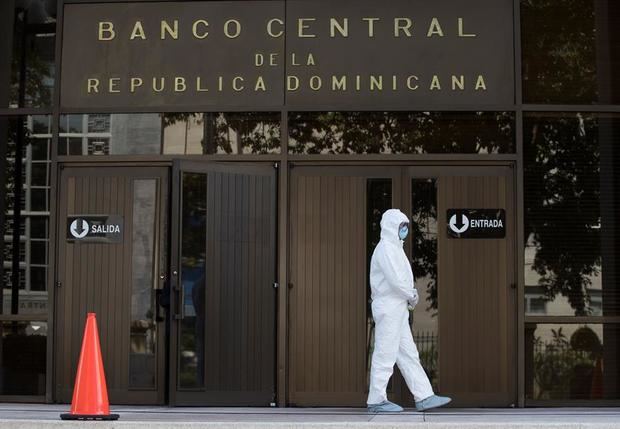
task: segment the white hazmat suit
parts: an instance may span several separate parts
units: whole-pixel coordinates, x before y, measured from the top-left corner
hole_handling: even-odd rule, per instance
[[[418,299],[417,291],[414,287],[414,279],[410,263],[403,249],[403,243],[399,236],[399,229],[401,225],[410,223],[408,219],[400,210],[390,209],[384,213],[381,222],[381,238],[373,253],[370,269],[370,281],[372,297],[372,312],[375,323],[375,338],[371,369],[369,394],[367,402],[370,406],[387,402],[386,389],[396,363],[417,403],[435,395],[430,382],[420,362],[418,351],[413,339],[409,322],[408,302],[415,306]]]

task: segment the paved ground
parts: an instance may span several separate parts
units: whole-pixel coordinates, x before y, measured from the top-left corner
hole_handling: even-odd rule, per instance
[[[110,428],[137,429],[149,426],[153,429],[174,428],[192,429],[205,428],[245,429],[274,427],[279,428],[329,429],[361,427],[368,428],[420,428],[447,429],[483,427],[489,429],[494,428],[613,429],[620,429],[620,408],[493,409],[451,409],[420,413],[411,410],[397,415],[369,415],[364,409],[298,408],[179,408],[157,407],[113,407],[113,412],[120,414],[121,418],[118,422],[61,422],[59,414],[68,410],[67,405],[50,405],[0,404],[0,428],[14,429],[79,427],[96,425],[97,429]]]

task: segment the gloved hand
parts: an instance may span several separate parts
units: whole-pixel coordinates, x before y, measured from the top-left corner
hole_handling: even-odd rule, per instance
[[[413,291],[414,291],[412,299],[408,300],[408,307],[411,312],[415,307],[419,301],[419,297],[417,289],[414,288]]]

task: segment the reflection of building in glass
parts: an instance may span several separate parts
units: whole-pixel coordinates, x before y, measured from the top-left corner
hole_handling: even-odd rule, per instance
[[[4,287],[3,314],[10,314],[12,307],[13,270],[15,265],[15,255],[19,257],[19,282],[18,313],[43,314],[47,313],[47,298],[46,283],[48,268],[49,214],[51,117],[49,116],[32,116],[23,124],[26,130],[19,130],[14,126],[14,133],[24,132],[24,138],[14,138],[10,141],[7,159],[7,170],[14,174],[6,180],[6,200],[8,204],[6,215],[6,225],[4,233]],[[15,252],[14,246],[15,210],[15,185],[21,182],[21,194],[19,210],[19,251]],[[16,178],[16,161],[21,163],[21,176]],[[17,146],[21,146],[21,159],[18,161]]]
[[[559,295],[550,298],[547,294],[544,287],[538,286],[541,278],[532,267],[533,266],[536,249],[530,239],[525,249],[525,311],[527,315],[548,315],[553,316],[574,315],[574,310],[567,297]],[[593,275],[588,277],[590,284],[584,290],[587,299],[586,308],[586,312],[592,316],[600,316],[603,314],[602,301],[602,275]],[[599,274],[602,267],[598,267]]]

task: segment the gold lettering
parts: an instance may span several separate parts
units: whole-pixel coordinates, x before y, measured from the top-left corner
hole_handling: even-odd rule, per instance
[[[418,89],[419,87],[418,83],[417,83],[419,79],[418,78],[416,75],[409,75],[407,79],[407,87],[408,89],[413,91]],[[414,81],[416,82],[414,86],[412,83]]]
[[[158,88],[157,82],[158,78],[153,77],[153,90],[156,92],[161,92],[164,90],[165,86],[165,79],[163,78],[159,78],[159,83],[160,83],[159,87]]]
[[[392,78],[392,90],[395,91],[397,90],[397,79],[396,75],[393,75]]]
[[[336,29],[339,32],[342,37],[348,37],[348,29],[349,19],[347,18],[343,18],[342,23],[338,22],[338,20],[334,18],[330,18],[330,37],[334,38],[336,33]]]
[[[281,19],[275,18],[268,21],[267,28],[268,35],[274,38],[278,38],[282,36],[284,34],[284,30],[279,30],[281,31],[275,32],[273,30],[273,24],[276,23],[281,24],[279,25],[284,26],[284,22]]]
[[[477,91],[481,89],[485,91],[487,90],[486,84],[483,76],[482,75],[478,75],[477,81],[476,83],[475,90]]]
[[[163,40],[167,37],[166,34],[170,35],[173,39],[178,40],[178,20],[174,20],[173,23],[173,27],[170,27],[170,26],[167,21],[163,20],[161,22],[160,38]]]
[[[91,94],[91,89],[92,91],[92,92],[99,93],[99,83],[100,85],[99,79],[94,78],[90,78],[88,79],[87,88],[87,93]]]
[[[264,80],[262,76],[259,76],[256,83],[255,87],[255,91],[261,90],[262,91],[266,91],[266,88]]]
[[[143,82],[142,78],[137,78],[133,77],[135,78],[131,78],[130,83],[130,92],[134,93],[136,88],[142,86]]]
[[[104,21],[106,22],[99,22],[98,40],[101,41],[107,41],[112,40],[116,37],[115,36],[114,26],[112,22]]]
[[[208,36],[209,32],[208,33],[207,28],[209,25],[208,21],[204,20],[198,20],[193,23],[192,30],[192,32],[195,38],[200,39],[204,39]],[[205,28],[203,33],[202,34],[198,34],[198,26],[201,25]]]
[[[109,92],[112,93],[120,93],[120,91],[117,87],[117,85],[120,81],[120,78],[110,78],[109,81]]]
[[[297,66],[301,65],[296,61],[296,55],[297,54],[293,53],[291,55],[291,65],[293,66]]]
[[[379,75],[378,77],[371,74],[370,79],[370,90],[372,91],[377,90],[382,91],[383,89],[383,76]]]
[[[322,85],[322,81],[320,77],[318,76],[312,76],[310,79],[310,88],[315,91],[317,91],[321,89]]]
[[[433,17],[427,34],[427,37],[432,37],[433,35],[437,35],[444,38],[444,34],[442,29],[437,18]]]
[[[340,90],[342,91],[346,91],[346,84],[347,82],[346,75],[341,76],[339,80],[337,76],[332,76],[332,91]]]
[[[395,18],[394,23],[394,37],[398,37],[401,31],[408,37],[412,36],[410,29],[413,24],[411,18]]]
[[[314,38],[317,36],[314,34],[308,34],[303,30],[307,30],[311,27],[305,22],[312,22],[316,21],[316,18],[299,18],[298,21],[298,37],[301,38]]]
[[[239,36],[241,32],[241,24],[238,20],[232,19],[225,21],[224,28],[224,32],[227,38],[233,39]],[[231,24],[234,24],[235,28],[235,32],[231,33],[229,28]]]
[[[315,62],[313,55],[314,54],[310,54],[312,53],[308,54],[307,63],[306,65],[309,66],[314,66],[316,65]]]
[[[196,80],[196,84],[197,92],[208,92],[208,88],[202,88],[201,81],[201,77],[197,77]]]
[[[436,90],[434,89],[441,90],[441,87],[439,79],[437,75],[433,75],[433,78],[431,83],[430,90]]]
[[[297,91],[299,88],[299,78],[295,76],[287,76],[287,90],[290,91]]]
[[[478,36],[474,33],[466,34],[464,31],[464,19],[462,18],[458,18],[458,33],[459,37],[476,37]]]
[[[360,75],[356,75],[356,91],[360,91],[361,89],[361,77]]]
[[[220,76],[218,78],[218,91],[221,92],[223,91],[223,78],[224,77]]]
[[[277,58],[279,54],[277,53],[273,53],[271,54],[270,55],[270,66],[277,66]]]
[[[142,40],[146,40],[146,37],[141,21],[136,21],[134,27],[130,36],[130,40],[134,40],[136,38],[141,38]]]
[[[258,53],[256,54],[255,55],[255,65],[256,67],[260,67],[263,66],[264,62],[264,58],[263,54]]]
[[[182,92],[186,91],[187,88],[185,78],[183,77],[175,77],[175,92]]]
[[[362,18],[362,20],[367,22],[368,24],[368,37],[374,37],[374,23],[380,20],[380,18]]]
[[[244,89],[244,85],[239,86],[238,83],[239,82],[243,83],[244,79],[243,77],[237,76],[233,78],[232,83],[233,90],[238,92],[243,90]]]
[[[464,76],[460,74],[460,77],[455,75],[452,75],[452,91],[456,90],[457,86],[460,90],[465,90],[465,83]]]

